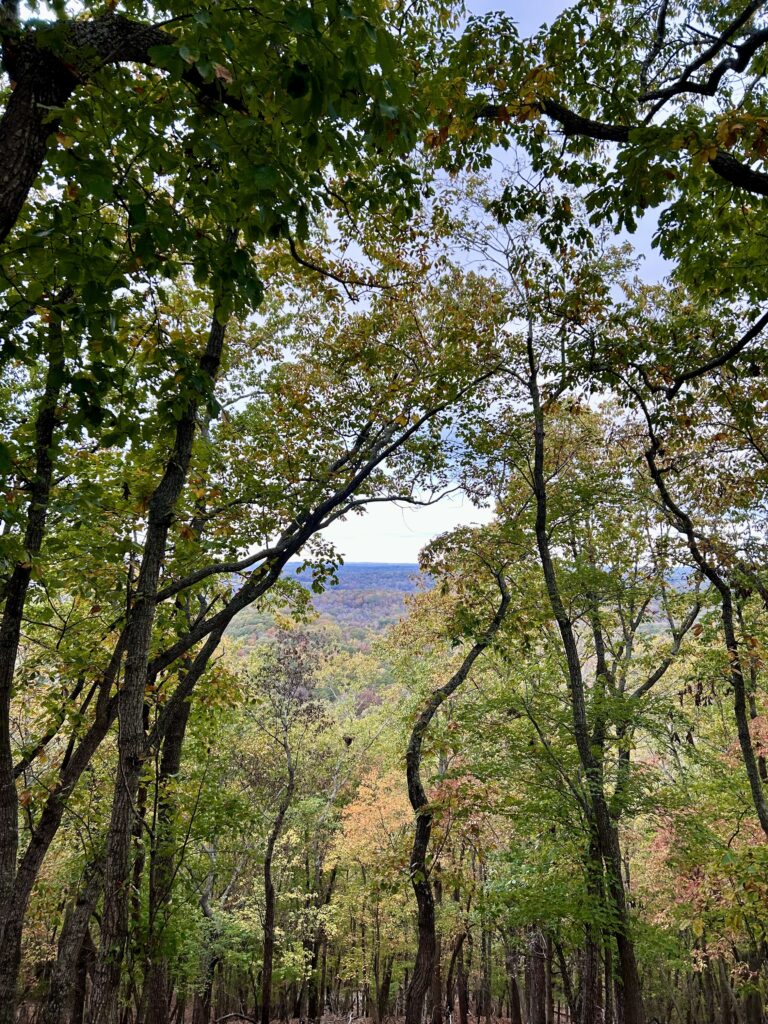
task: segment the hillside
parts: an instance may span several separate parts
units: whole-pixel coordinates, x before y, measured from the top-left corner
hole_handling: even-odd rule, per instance
[[[313,595],[312,604],[318,615],[320,624],[339,627],[342,643],[353,648],[366,646],[372,636],[381,632],[398,620],[405,613],[407,597],[428,584],[415,564],[401,564],[362,562],[344,564],[338,571],[339,583],[318,595]],[[247,608],[236,617],[228,631],[228,635],[239,640],[257,639],[269,629],[273,621],[271,616],[254,608]],[[286,575],[296,575],[308,589],[310,582],[310,573],[298,573],[298,563],[290,563],[286,568]]]

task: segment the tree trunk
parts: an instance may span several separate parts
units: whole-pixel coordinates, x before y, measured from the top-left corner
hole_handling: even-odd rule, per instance
[[[523,1024],[519,985],[516,975],[512,975],[509,980],[510,1018],[510,1024]]]
[[[488,646],[502,623],[510,598],[502,575],[497,575],[497,581],[502,596],[498,609],[484,637],[473,645],[459,669],[444,686],[434,691],[413,726],[406,754],[406,766],[409,800],[416,816],[414,835],[409,868],[411,881],[417,904],[417,928],[418,940],[416,958],[406,997],[405,1024],[420,1024],[425,995],[430,990],[435,966],[436,943],[434,899],[428,875],[427,856],[433,818],[420,775],[422,741],[428,727],[441,704],[455,692],[468,675],[475,661]]]
[[[677,530],[685,537],[692,556],[701,572],[717,590],[720,600],[722,629],[725,646],[728,655],[730,680],[734,696],[734,713],[740,749],[750,788],[753,804],[763,832],[768,836],[768,803],[763,786],[763,779],[753,745],[749,727],[749,697],[735,625],[735,613],[732,589],[723,574],[708,560],[699,542],[693,522],[688,514],[676,503],[667,486],[664,475],[656,462],[662,446],[656,434],[653,419],[647,415],[648,432],[651,444],[646,453],[646,461],[651,475],[665,507],[670,514]]]
[[[507,978],[510,1024],[523,1024],[522,1015],[522,1010],[519,987],[517,977],[519,957],[512,949],[505,934],[505,965]]]
[[[724,961],[722,957],[718,957],[717,961],[719,981],[720,1001],[721,1012],[720,1013],[720,1024],[737,1024],[738,1020],[738,1008],[731,984],[730,977]]]
[[[478,1022],[482,1011],[486,1018],[486,1024],[490,1024],[492,1012],[491,954],[491,933],[487,927],[483,927],[481,937],[482,994],[482,1010],[478,1006]]]
[[[387,955],[384,959],[384,964],[380,986],[378,994],[378,1004],[377,1008],[379,1021],[383,1021],[386,1015],[388,1007],[394,961],[394,957]]]
[[[282,826],[292,798],[295,780],[294,766],[288,754],[288,780],[268,839],[264,862],[265,909],[263,933],[263,956],[261,998],[261,1024],[269,1024],[271,1017],[271,999],[275,930],[275,892],[272,876],[272,862],[275,846],[281,832]]]
[[[457,990],[458,1018],[459,1024],[468,1024],[469,1002],[469,996],[467,972],[465,968],[465,962],[464,949],[462,945],[457,960]]]
[[[102,865],[100,861],[94,861],[87,866],[82,886],[72,906],[67,910],[58,943],[57,957],[51,973],[48,992],[42,1007],[40,1024],[64,1024],[69,1018],[75,996],[76,983],[84,978],[85,963],[81,955],[88,930],[88,925],[100,893],[102,877]]]
[[[562,945],[558,939],[554,939],[554,948],[558,963],[562,987],[568,1008],[569,1018],[572,1024],[579,1024],[579,1014],[578,1007],[580,1003],[575,996],[571,977],[565,955]]]
[[[442,949],[441,936],[436,933],[435,942],[434,961],[430,988],[431,994],[431,1024],[442,1024],[443,1019],[441,965]],[[435,905],[439,906],[442,901],[442,882],[440,876],[440,868],[437,862],[433,869],[433,893]]]
[[[446,996],[446,1007],[448,1012],[452,1014],[455,1000],[458,973],[457,975],[459,959],[463,954],[463,948],[466,937],[466,931],[462,931],[455,939],[447,975],[445,992]],[[454,895],[454,900],[458,903],[458,889]]]
[[[601,952],[602,938],[599,927],[590,921],[585,927],[585,940],[580,981],[579,1006],[579,1024],[602,1024],[603,1019],[602,1006],[602,988],[603,978]],[[606,901],[603,882],[603,863],[595,821],[590,824],[590,838],[586,855],[587,889],[597,908]],[[613,983],[606,979],[606,986]]]
[[[168,959],[162,948],[162,937],[171,900],[175,869],[175,840],[173,826],[176,800],[169,791],[169,786],[179,773],[183,746],[191,705],[184,701],[171,717],[163,742],[158,781],[158,804],[154,843],[151,854],[148,919],[147,962],[145,985],[146,1024],[167,1024],[171,996]]]
[[[85,1017],[88,976],[93,974],[97,952],[89,928],[86,928],[84,937],[76,967],[72,1010],[70,1018],[70,1024],[83,1024]]]
[[[540,399],[537,367],[533,345],[533,326],[531,321],[528,334],[529,387],[534,413],[534,453],[533,486],[536,503],[536,537],[545,585],[554,617],[560,634],[568,672],[574,739],[587,784],[589,802],[607,875],[607,889],[616,918],[616,936],[624,1013],[624,1024],[645,1024],[645,1014],[638,970],[629,925],[629,918],[621,873],[621,860],[616,829],[610,815],[603,786],[602,763],[594,756],[592,736],[588,725],[584,681],[575,633],[561,596],[550,546],[545,466],[545,415]]]
[[[613,1024],[614,1020],[614,993],[615,989],[613,965],[613,952],[611,943],[606,943],[604,950],[604,972],[605,976],[604,993],[604,1016],[605,1024]]]
[[[546,973],[545,969],[546,951],[546,946],[544,938],[540,930],[534,927],[529,934],[528,945],[526,953],[526,983],[527,1024],[547,1024],[546,1015]]]
[[[65,368],[61,323],[55,321],[51,326],[46,380],[35,422],[35,456],[34,473],[29,486],[29,498],[23,542],[24,558],[17,562],[4,588],[5,602],[0,627],[0,952],[0,1024],[12,1024],[15,1016],[16,991],[21,951],[21,935],[27,900],[19,901],[16,889],[19,836],[18,827],[18,800],[11,734],[10,712],[14,678],[25,605],[34,562],[41,550],[45,532],[53,473],[56,429],[58,425],[56,410],[62,389]]]
[[[126,630],[126,659],[123,683],[118,693],[118,766],[109,831],[105,872],[104,905],[99,956],[97,962],[90,1011],[91,1024],[114,1024],[122,962],[127,943],[130,851],[131,836],[140,776],[146,754],[143,708],[149,656],[160,576],[174,511],[185,484],[196,428],[198,401],[192,398],[177,426],[173,449],[161,479],[151,496],[142,561]],[[214,313],[206,348],[199,362],[200,368],[212,385],[220,364],[225,330]]]

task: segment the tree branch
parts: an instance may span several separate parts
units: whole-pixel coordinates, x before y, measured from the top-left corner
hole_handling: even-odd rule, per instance
[[[754,30],[748,34],[744,42],[736,47],[736,58],[725,58],[716,65],[704,82],[691,82],[689,78],[716,56],[730,41],[739,30],[763,5],[763,0],[752,0],[705,51],[695,60],[687,66],[676,82],[664,88],[645,93],[639,97],[640,102],[663,100],[686,93],[694,93],[699,95],[714,96],[723,77],[730,69],[739,72],[745,69],[751,58],[764,43],[768,41],[768,29]]]
[[[153,47],[175,45],[175,38],[159,28],[132,20],[123,15],[111,12],[89,21],[73,21],[6,33],[3,48],[3,65],[14,85],[0,123],[0,161],[5,178],[0,194],[0,242],[5,239],[15,224],[44,161],[49,139],[58,129],[60,121],[55,112],[65,107],[78,87],[88,81],[102,67],[112,64],[134,63],[155,67],[150,51]],[[215,102],[244,114],[249,113],[244,102],[219,79],[207,83],[195,66],[191,65],[182,72],[182,79],[191,85],[200,99],[208,103]],[[1,11],[5,13],[0,24],[8,23],[8,9],[14,7],[4,2]]]
[[[582,137],[625,145],[631,142],[631,133],[633,129],[646,126],[635,124],[627,126],[613,124],[588,118],[576,113],[554,99],[544,98],[539,101],[540,111],[561,127],[566,137]],[[768,196],[768,174],[754,169],[722,149],[718,149],[715,155],[708,160],[709,167],[721,178],[736,187],[757,195]],[[478,114],[478,118],[497,118],[507,113],[506,108],[487,104]]]

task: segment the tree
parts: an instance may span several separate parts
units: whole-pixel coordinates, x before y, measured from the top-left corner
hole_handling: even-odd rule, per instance
[[[0,201],[0,235],[5,241],[3,288],[8,310],[2,352],[13,374],[43,352],[50,370],[35,415],[32,472],[18,464],[19,451],[3,444],[0,468],[21,491],[20,511],[11,515],[20,535],[11,548],[0,647],[4,653],[0,695],[0,801],[3,835],[0,857],[0,929],[7,954],[0,969],[3,1012],[12,1013],[22,924],[32,885],[61,818],[64,802],[117,715],[123,787],[116,790],[105,874],[107,901],[95,994],[95,1019],[109,1019],[113,1012],[119,954],[125,931],[127,856],[138,779],[145,753],[143,705],[160,579],[172,519],[187,484],[201,409],[210,402],[224,354],[224,337],[234,309],[243,317],[258,305],[263,289],[254,265],[253,245],[289,236],[292,254],[309,235],[309,221],[333,192],[348,210],[377,204],[365,177],[372,167],[406,185],[411,173],[399,160],[414,139],[405,53],[376,11],[267,9],[254,19],[252,8],[86,12],[58,8],[56,21],[46,22],[7,2],[0,23],[4,70],[12,83],[0,123],[0,150],[9,169]],[[98,446],[145,441],[130,413],[130,396],[112,382],[127,376],[154,405],[153,381],[135,377],[135,323],[143,317],[162,333],[157,313],[174,281],[190,287],[189,265],[199,287],[210,287],[208,339],[175,346],[170,377],[181,393],[158,408],[165,414],[166,466],[147,496],[144,549],[136,565],[137,588],[108,667],[84,705],[99,691],[96,717],[83,742],[74,747],[18,870],[17,788],[9,719],[14,670],[32,572],[44,542],[57,443],[89,433]],[[206,639],[187,669],[187,698],[226,626],[226,615],[180,644],[165,665],[154,664],[151,676]],[[281,571],[276,565],[241,595],[268,589]],[[330,193],[323,175],[331,169],[348,182]],[[125,657],[125,679],[113,702],[110,694]],[[124,66],[140,66],[136,82]],[[319,513],[309,537],[331,506]],[[89,239],[97,243],[85,260]]]
[[[277,789],[279,797],[276,812],[268,835],[264,860],[265,909],[261,985],[261,1022],[267,1024],[272,1018],[272,981],[275,935],[275,893],[272,872],[273,856],[295,793],[298,763],[313,732],[319,731],[323,724],[319,707],[313,699],[313,691],[317,684],[315,675],[322,652],[310,636],[285,631],[277,634],[273,642],[275,648],[267,652],[265,661],[257,667],[254,678],[255,696],[267,705],[269,714],[254,708],[263,728],[268,732],[274,727],[277,731],[270,736],[284,754],[283,776]]]
[[[302,339],[288,333],[284,340],[295,355],[244,375],[257,386],[258,396],[234,417],[221,416],[217,427],[210,420],[206,436],[197,437],[199,398],[194,389],[184,405],[155,405],[157,432],[150,446],[140,437],[127,461],[108,449],[85,466],[88,498],[97,490],[99,502],[86,511],[95,526],[105,505],[116,509],[120,543],[96,561],[95,589],[81,574],[77,586],[104,615],[104,627],[110,640],[96,662],[104,665],[83,708],[99,693],[94,720],[76,721],[72,755],[67,754],[25,853],[27,868],[16,875],[9,914],[18,937],[31,887],[60,822],[69,793],[120,711],[125,790],[119,787],[112,833],[114,870],[106,872],[106,889],[123,892],[138,776],[149,752],[162,737],[177,708],[189,699],[227,625],[240,610],[270,590],[287,560],[332,520],[390,494],[410,499],[425,456],[439,474],[438,429],[457,395],[475,386],[467,377],[447,403],[448,366],[462,377],[469,366],[455,348],[469,335],[453,333],[459,322],[483,351],[477,381],[486,378],[493,339],[477,316],[480,282],[469,281],[458,320],[441,319],[443,372],[438,373],[433,349],[425,349],[411,294],[394,320],[398,291],[388,290],[367,314],[345,314],[326,303],[327,330]],[[148,733],[144,729],[146,684],[163,686],[163,679],[180,683]],[[81,559],[82,504],[66,507],[56,535]],[[215,320],[201,356],[202,388],[220,356],[223,329]],[[116,949],[125,941],[127,901],[110,899],[104,938],[114,929]],[[301,446],[283,481],[275,477],[273,437]],[[356,352],[372,353],[388,330],[392,341],[386,360],[371,359],[365,376],[360,376]],[[225,457],[229,445],[242,444],[249,433],[255,458],[228,464]],[[133,684],[111,693],[126,654],[130,654]],[[242,366],[254,349],[240,339],[234,345],[232,366]],[[112,951],[110,976],[103,958],[99,970],[105,986],[114,995],[116,954]],[[433,439],[418,440],[396,463],[392,458],[433,420]],[[52,734],[30,744],[33,756],[58,734],[67,717],[58,715]],[[232,573],[251,570],[242,586],[232,594],[228,582]],[[106,596],[116,577],[128,595],[127,608],[118,595]],[[67,603],[72,583],[67,576],[58,580],[60,599]],[[429,408],[418,412],[413,400],[430,392]],[[429,303],[441,300],[437,285],[428,285]],[[243,558],[254,537],[267,543]],[[104,461],[105,476],[97,477],[90,471]],[[334,345],[340,360],[333,365],[327,360]],[[391,359],[398,350],[404,358],[397,369]],[[9,804],[17,799],[15,786],[7,791]],[[16,971],[12,957],[6,962],[10,978]],[[15,841],[12,829],[3,836],[10,847]],[[225,489],[231,491],[232,503],[220,501]],[[221,446],[218,456],[211,444],[214,435]],[[145,530],[147,508],[153,521]]]
[[[476,661],[492,643],[504,620],[510,600],[503,567],[490,563],[482,548],[461,553],[462,571],[469,570],[476,584],[478,570],[487,572],[494,580],[501,597],[494,615],[487,626],[478,634],[458,667],[445,684],[433,690],[425,702],[412,728],[406,754],[406,766],[409,797],[416,819],[409,871],[418,909],[418,944],[415,963],[407,995],[405,1016],[407,1024],[420,1024],[425,995],[432,987],[433,997],[433,1021],[437,1024],[442,1018],[442,989],[436,949],[434,898],[427,863],[427,856],[432,827],[433,814],[421,778],[422,747],[425,735],[438,709],[465,681]]]
[[[572,4],[528,40],[520,40],[512,18],[498,12],[472,19],[455,45],[444,83],[447,91],[442,130],[434,135],[437,147],[487,165],[487,143],[516,144],[527,154],[531,172],[507,190],[502,203],[508,217],[524,216],[544,205],[542,184],[554,178],[578,189],[585,196],[594,226],[607,222],[633,230],[644,211],[661,209],[655,241],[679,278],[710,294],[762,300],[766,281],[756,264],[753,240],[763,217],[763,199],[768,193],[768,174],[764,171],[766,112],[765,48],[768,41],[759,2],[692,5],[659,0],[651,4],[610,2]],[[562,225],[572,218],[565,195],[556,214]]]
[[[282,232],[304,202],[304,218],[315,203],[324,170],[333,165],[339,172],[349,157],[357,167],[363,149],[386,140],[389,151],[410,146],[414,126],[405,51],[375,4],[354,8],[334,3],[318,8],[264,4],[257,11],[251,6],[166,8],[134,6],[73,12],[61,4],[53,21],[34,17],[34,12],[9,1],[2,8],[3,69],[13,85],[0,122],[0,150],[5,167],[14,169],[3,184],[0,238],[4,239],[15,225],[40,174],[47,184],[62,176],[72,189],[82,188],[108,200],[125,189],[104,153],[88,168],[79,163],[105,128],[111,127],[119,150],[134,150],[156,175],[165,175],[185,193],[189,209],[207,206],[218,224],[235,224],[247,213],[256,237]],[[151,199],[138,221],[149,238],[167,218]],[[233,187],[238,181],[250,183],[246,189]],[[222,174],[231,185],[222,189]],[[49,149],[54,138],[61,148]]]

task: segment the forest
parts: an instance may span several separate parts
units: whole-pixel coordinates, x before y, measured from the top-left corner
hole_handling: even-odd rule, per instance
[[[0,1024],[767,1024],[768,1013],[768,1],[756,0],[291,0],[0,0]],[[467,513],[457,527],[432,532],[414,569],[368,565],[353,579],[337,529],[390,507],[432,515],[459,494]],[[371,527],[369,562],[382,561],[383,538]]]

